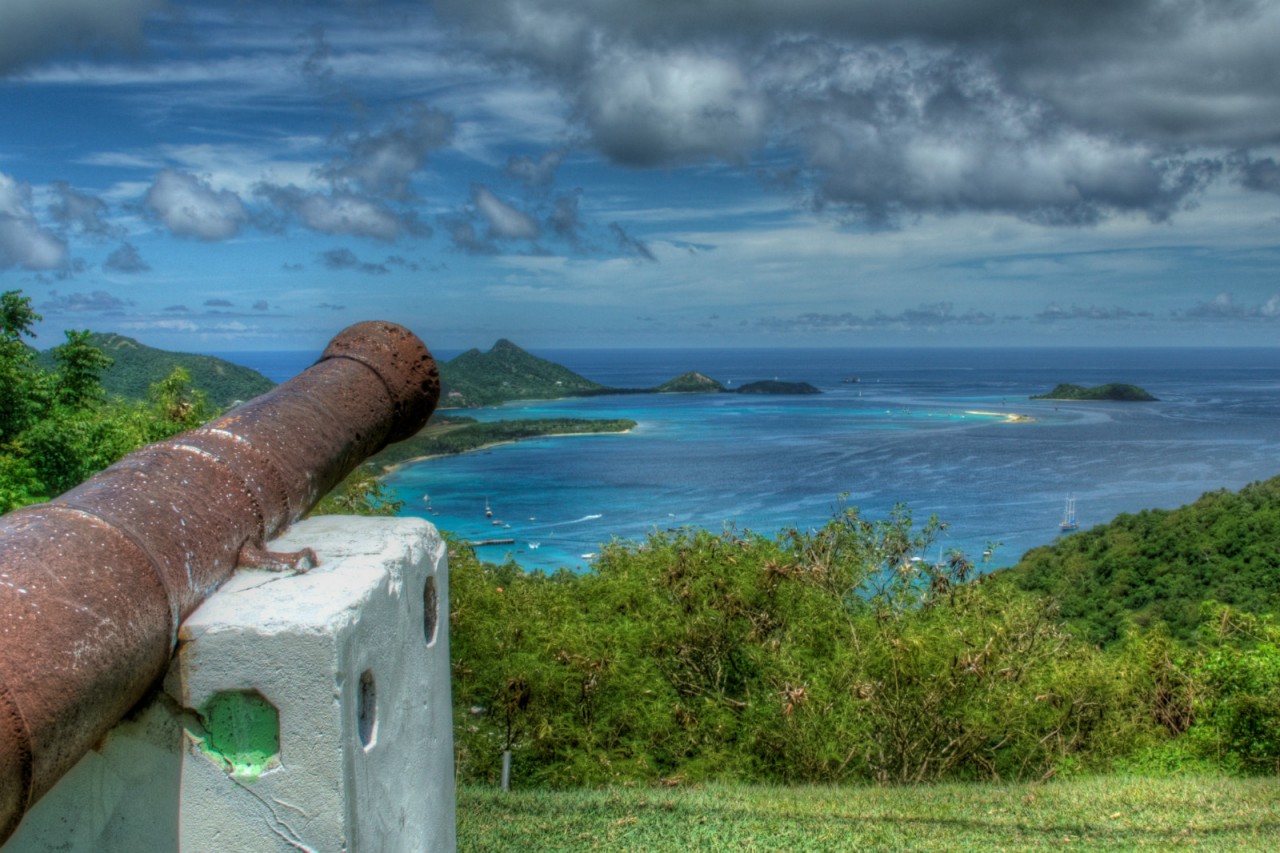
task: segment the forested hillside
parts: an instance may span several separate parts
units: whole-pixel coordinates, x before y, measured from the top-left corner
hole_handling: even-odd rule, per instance
[[[197,425],[213,415],[203,393],[191,387],[190,376],[181,366],[173,366],[144,392],[142,400],[127,400],[107,394],[101,379],[113,362],[94,342],[94,336],[86,331],[66,331],[64,343],[48,352],[50,369],[42,368],[35,352],[24,340],[40,317],[32,310],[30,299],[17,290],[0,293],[0,513],[51,498],[70,488],[135,449]]]
[[[510,400],[531,399],[548,399],[604,390],[604,386],[586,379],[564,367],[529,353],[504,338],[498,341],[487,353],[472,349],[440,365],[442,384],[441,407],[472,407],[496,404]]]
[[[270,390],[274,383],[254,370],[208,355],[171,352],[150,347],[128,337],[111,333],[90,333],[87,344],[100,350],[111,359],[111,365],[102,372],[101,385],[108,395],[117,395],[130,400],[145,400],[151,386],[163,380],[179,367],[186,371],[193,385],[201,389],[216,408],[227,408],[239,401],[246,401]],[[53,350],[38,354],[38,363],[46,371],[56,367]]]
[[[1033,549],[1005,573],[1022,589],[1053,596],[1062,614],[1080,635],[1098,644],[1116,641],[1130,623],[1145,627],[1162,622],[1177,639],[1191,639],[1203,618],[1202,602],[1210,599],[1250,613],[1280,612],[1280,481],[1279,477],[1249,485],[1237,493],[1224,490],[1208,493],[1190,505],[1174,510],[1152,510],[1120,515],[1107,524],[1065,537],[1051,546]]]

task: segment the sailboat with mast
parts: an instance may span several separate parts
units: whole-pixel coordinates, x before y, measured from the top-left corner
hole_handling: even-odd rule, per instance
[[[1076,514],[1076,500],[1074,496],[1068,496],[1062,521],[1059,528],[1063,532],[1069,532],[1077,530],[1079,526]]]

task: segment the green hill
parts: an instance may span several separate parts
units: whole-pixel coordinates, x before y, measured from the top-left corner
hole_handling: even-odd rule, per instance
[[[1235,493],[1225,490],[1210,492],[1189,505],[1173,510],[1149,510],[1117,516],[1114,520],[1026,553],[1017,565],[994,574],[1008,577],[1024,590],[1050,594],[1059,601],[1062,616],[1090,641],[1104,644],[1119,637],[1127,620],[1143,625],[1162,621],[1174,636],[1189,640],[1201,619],[1201,601],[1212,600],[1254,613],[1280,612],[1280,477],[1249,485]]]
[[[113,333],[93,333],[91,343],[105,352],[114,362],[102,377],[102,384],[107,393],[130,399],[146,399],[150,385],[165,379],[177,366],[184,367],[190,375],[193,386],[207,394],[210,404],[219,408],[226,408],[235,402],[251,399],[274,387],[274,383],[256,371],[212,356],[172,352],[149,347],[131,338]],[[45,349],[36,358],[42,368],[53,371],[56,367],[51,351]]]
[[[721,392],[725,390],[723,384],[712,378],[696,371],[691,371],[685,373],[657,386],[653,390],[660,393],[687,393],[710,392]]]
[[[1088,387],[1071,384],[1058,384],[1049,394],[1032,396],[1031,399],[1064,400],[1143,402],[1157,401],[1158,399],[1140,387],[1130,384],[1111,383],[1093,387]]]
[[[512,400],[533,399],[550,399],[606,391],[606,387],[589,380],[560,365],[533,355],[507,340],[502,338],[487,353],[472,349],[440,365],[442,384],[442,407],[453,408],[492,405]]]

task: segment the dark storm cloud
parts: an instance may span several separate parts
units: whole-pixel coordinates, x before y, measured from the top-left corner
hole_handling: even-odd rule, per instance
[[[1254,159],[1247,156],[1241,156],[1235,160],[1234,164],[1240,179],[1241,184],[1248,189],[1280,194],[1280,164],[1275,159],[1268,157]]]
[[[137,248],[130,243],[126,242],[109,254],[102,267],[107,271],[128,274],[135,274],[150,271],[151,267],[142,258]]]
[[[920,213],[999,212],[1048,225],[1089,225],[1121,213],[1139,213],[1160,222],[1191,203],[1220,172],[1228,151],[1280,143],[1280,50],[1280,4],[1239,0],[1084,0],[976,0],[972,2],[848,0],[709,0],[697,3],[658,3],[627,0],[439,0],[441,15],[483,51],[527,67],[555,85],[573,104],[587,140],[617,163],[647,168],[715,158],[734,163],[765,150],[802,155],[804,167],[793,173],[810,204],[885,222]]]
[[[138,43],[144,18],[148,13],[161,7],[163,0],[6,0],[0,3],[0,77],[25,66],[70,50],[98,50],[133,46]]]

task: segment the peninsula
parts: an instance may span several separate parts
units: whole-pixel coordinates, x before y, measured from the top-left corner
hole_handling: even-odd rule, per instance
[[[1112,383],[1098,386],[1088,387],[1071,384],[1059,384],[1048,394],[1031,396],[1031,399],[1074,401],[1103,401],[1144,402],[1157,401],[1158,399],[1140,387],[1130,384]]]
[[[415,436],[387,447],[369,459],[367,463],[387,471],[405,463],[438,456],[458,454],[523,440],[544,437],[593,434],[615,434],[628,432],[637,425],[635,421],[624,419],[579,419],[569,418],[529,419],[482,422],[467,417],[448,417],[433,421]]]

